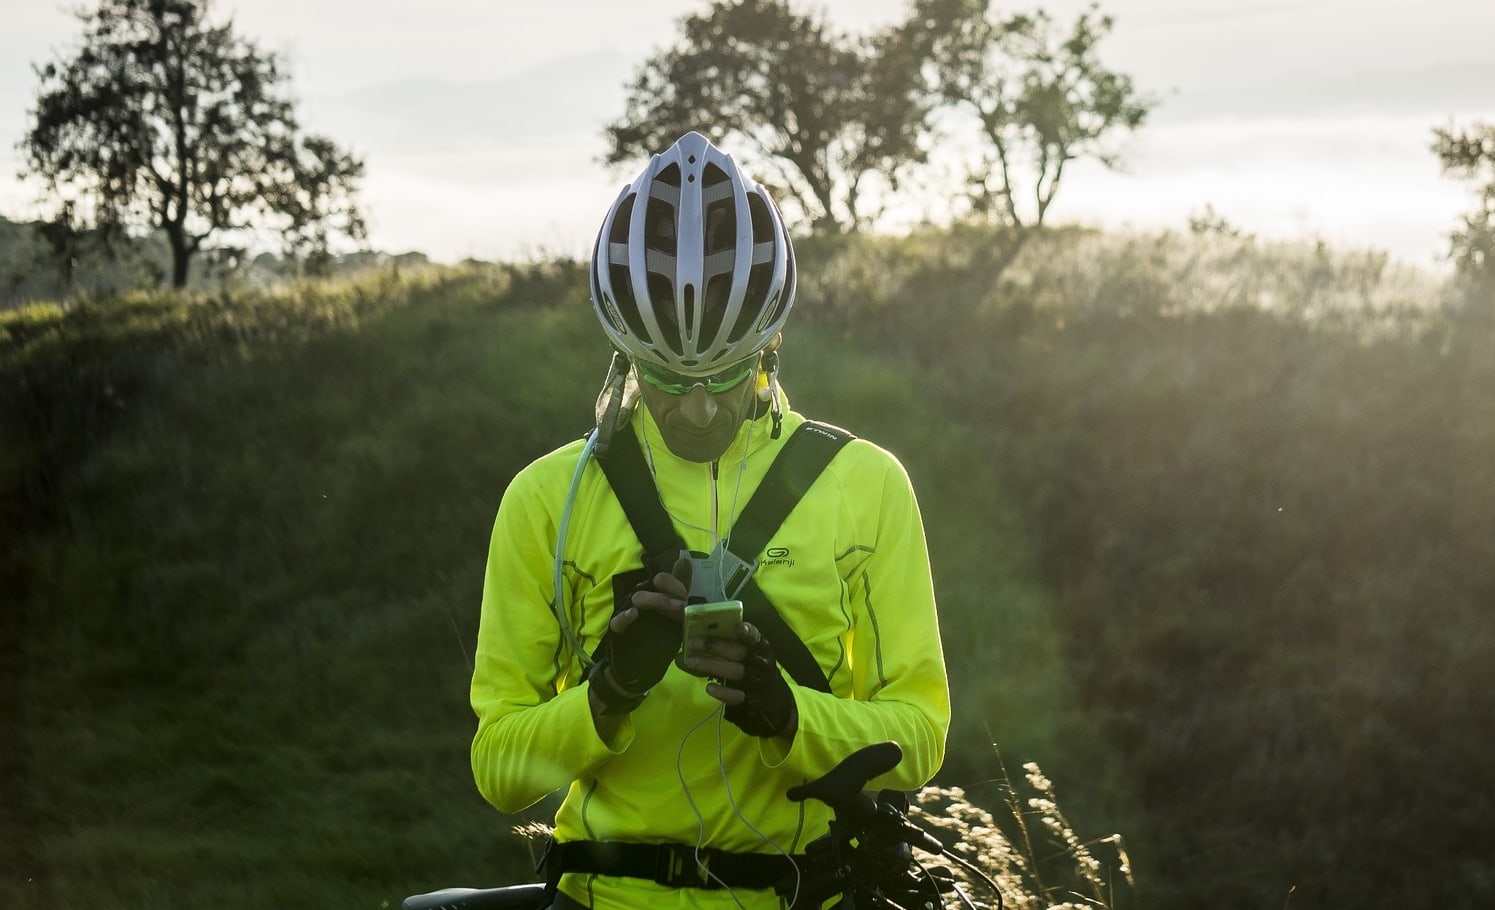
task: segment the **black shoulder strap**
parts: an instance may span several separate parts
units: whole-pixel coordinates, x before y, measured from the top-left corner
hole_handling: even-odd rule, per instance
[[[807,421],[794,431],[732,527],[729,540],[729,549],[750,567],[755,565],[758,556],[804,495],[834,457],[855,436],[846,430],[819,421]],[[725,588],[730,592],[740,583],[740,579],[729,578]]]
[[[661,503],[631,425],[625,423],[617,428],[605,457],[599,457],[598,461],[644,550],[645,568],[653,572],[670,571],[685,545]]]
[[[794,431],[730,531],[729,549],[742,561],[748,573],[756,568],[759,555],[811,486],[838,452],[854,437],[849,432],[825,423],[807,421]],[[750,576],[744,580],[733,577],[726,585],[744,604],[744,617],[754,624],[773,645],[776,658],[798,683],[825,692],[830,692],[829,680],[807,647]]]
[[[825,423],[806,421],[791,435],[731,531],[731,548],[751,570],[764,546],[839,450],[854,437],[849,432]],[[684,544],[659,499],[631,426],[620,426],[605,457],[598,461],[644,550],[646,566],[656,571],[668,571]],[[737,589],[735,596],[743,601],[745,619],[754,624],[773,645],[776,658],[799,684],[822,691],[831,690],[827,678],[806,646],[750,577],[728,581],[727,590]]]

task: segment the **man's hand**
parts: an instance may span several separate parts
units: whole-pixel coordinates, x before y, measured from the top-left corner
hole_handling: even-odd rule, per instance
[[[614,614],[599,650],[599,662],[607,661],[614,681],[625,691],[636,694],[647,691],[661,680],[680,647],[681,621],[691,579],[692,565],[688,559],[680,558],[670,574],[662,572],[635,588],[630,597],[630,605]]]
[[[769,643],[752,623],[744,622],[739,625],[737,639],[694,638],[686,643],[683,667],[693,674],[713,680],[706,687],[707,693],[726,705],[725,718],[748,734],[761,737],[774,737],[793,734],[797,728],[797,710],[791,688],[780,672]]]

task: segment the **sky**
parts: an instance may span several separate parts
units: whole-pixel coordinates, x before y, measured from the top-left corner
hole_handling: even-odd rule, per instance
[[[1105,65],[1128,75],[1159,102],[1146,126],[1126,143],[1122,171],[1083,162],[1068,172],[1049,219],[1110,228],[1184,230],[1190,218],[1209,212],[1262,239],[1323,240],[1336,248],[1383,250],[1412,265],[1443,269],[1448,235],[1473,199],[1472,187],[1441,175],[1430,147],[1433,127],[1495,121],[1495,4],[1454,0],[1250,0],[1111,0],[1100,5],[1117,23],[1099,49]],[[625,82],[652,53],[673,42],[682,16],[706,10],[708,0],[363,0],[215,0],[215,9],[287,63],[305,129],[330,136],[366,160],[363,196],[373,247],[390,252],[421,251],[441,261],[584,255],[607,205],[643,162],[619,170],[602,165],[602,126],[622,112]],[[17,179],[19,141],[38,85],[32,68],[74,49],[82,31],[67,2],[0,0],[0,214],[19,221],[38,215],[35,186]],[[860,33],[897,20],[907,0],[790,0],[797,9],[821,11],[839,29]],[[1049,0],[1007,9],[1042,8],[1067,25],[1089,0]]]

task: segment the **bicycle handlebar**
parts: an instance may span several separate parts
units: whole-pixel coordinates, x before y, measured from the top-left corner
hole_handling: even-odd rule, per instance
[[[901,747],[894,741],[874,744],[860,749],[844,759],[823,776],[813,781],[790,788],[786,793],[788,799],[798,802],[813,798],[834,808],[843,802],[863,793],[871,780],[891,770],[898,765],[902,757]]]
[[[785,795],[792,801],[818,800],[831,808],[838,820],[937,855],[943,854],[944,848],[939,840],[908,821],[903,812],[883,801],[875,800],[866,789],[871,780],[893,769],[901,761],[902,751],[897,743],[889,741],[868,746],[853,753],[820,778],[806,784],[790,788]]]

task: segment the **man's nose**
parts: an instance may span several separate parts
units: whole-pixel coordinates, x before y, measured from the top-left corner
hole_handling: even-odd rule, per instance
[[[685,418],[697,427],[704,428],[710,424],[718,410],[714,397],[710,394],[702,384],[697,384],[683,395],[680,405],[680,411]]]

